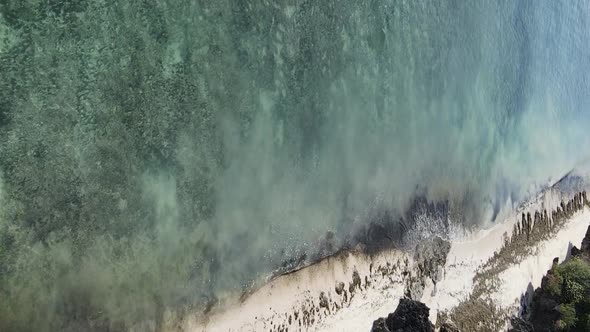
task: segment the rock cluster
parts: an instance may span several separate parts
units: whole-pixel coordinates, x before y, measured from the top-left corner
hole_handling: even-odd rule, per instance
[[[551,218],[546,209],[534,211],[533,214],[529,212],[521,214],[521,220],[514,225],[512,241],[523,238],[527,241],[538,239],[540,235],[546,234],[549,230],[554,228],[556,225],[573,216],[574,213],[580,210],[585,206],[590,206],[586,192],[584,191],[575,194],[573,198],[566,202],[562,201],[560,203],[555,210],[551,211]]]
[[[521,317],[512,317],[511,322],[512,328],[508,331],[550,331],[559,330],[561,325],[563,325],[563,314],[560,310],[560,308],[570,302],[566,293],[562,292],[568,292],[568,281],[561,279],[565,277],[558,272],[559,263],[559,258],[553,258],[552,266],[543,278],[540,287],[535,290],[533,296],[530,311]],[[559,216],[571,214],[577,210],[588,204],[585,192],[575,195],[574,199],[566,204],[562,203],[562,207],[558,214]],[[590,225],[587,230],[580,249],[574,246],[570,252],[571,257],[578,257],[590,264]],[[588,304],[581,303],[576,306],[583,306]]]

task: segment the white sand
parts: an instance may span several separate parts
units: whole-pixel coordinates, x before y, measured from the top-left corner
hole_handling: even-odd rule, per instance
[[[469,296],[473,286],[472,280],[479,266],[487,261],[495,252],[501,248],[505,234],[511,234],[513,226],[523,210],[519,210],[514,217],[490,229],[481,232],[468,241],[453,241],[445,269],[445,277],[437,286],[436,296],[431,296],[432,284],[425,292],[422,300],[431,310],[430,320],[435,322],[437,311],[450,309]],[[565,259],[570,243],[579,247],[589,225],[590,217],[590,211],[587,207],[575,214],[554,237],[549,240],[541,242],[537,247],[537,253],[524,259],[520,264],[511,266],[499,276],[501,283],[497,291],[491,297],[495,304],[502,308],[510,309],[514,314],[518,313],[521,295],[525,295],[530,282],[533,288],[539,287],[543,276],[551,266],[554,257],[559,257],[561,262]],[[556,192],[549,191],[543,197],[539,197],[534,203],[527,204],[524,211],[531,211],[545,207],[549,210],[558,204],[560,196]]]
[[[579,248],[589,225],[590,217],[590,210],[586,207],[584,210],[577,213],[554,238],[544,242],[539,245],[536,255],[525,258],[520,264],[512,266],[500,275],[501,284],[497,292],[491,295],[494,302],[511,309],[514,314],[518,313],[521,296],[525,295],[530,282],[533,290],[540,286],[542,278],[551,266],[553,258],[558,257],[561,263],[565,260],[570,245],[574,245]]]
[[[320,292],[324,292],[331,298],[335,300],[342,298],[335,293],[336,282],[344,281],[347,289],[355,268],[361,276],[369,275],[369,268],[371,263],[376,266],[390,262],[403,264],[408,255],[393,251],[387,253],[383,253],[371,259],[363,255],[350,253],[340,257],[329,258],[319,263],[288,275],[282,276],[270,282],[249,297],[242,303],[236,303],[225,311],[211,315],[207,322],[190,322],[187,327],[189,331],[267,331],[274,326],[284,324],[291,331],[325,331],[335,327],[340,331],[351,331],[370,327],[376,315],[385,315],[394,310],[398,300],[403,294],[403,287],[401,275],[391,275],[392,279],[385,279],[375,283],[363,292],[357,292],[350,302],[344,304],[344,308],[330,315],[324,308],[320,309],[320,314],[314,316],[313,326],[300,328],[293,318],[293,324],[288,324],[288,316],[297,311],[302,315],[302,306],[312,301],[318,305]],[[362,312],[364,315],[351,320],[349,314]]]
[[[196,318],[185,326],[187,331],[277,331],[286,326],[289,331],[369,331],[374,320],[394,311],[399,299],[403,295],[404,284],[401,272],[385,276],[375,272],[375,267],[388,263],[403,265],[406,258],[410,266],[414,264],[410,255],[393,250],[371,258],[358,254],[347,254],[340,257],[331,258],[299,271],[273,280],[246,299],[243,303],[235,303],[222,312],[212,313],[205,322]],[[434,323],[438,310],[450,310],[470,294],[473,286],[472,280],[479,266],[501,248],[505,234],[511,234],[513,225],[520,216],[521,209],[513,212],[512,217],[492,227],[462,239],[453,240],[448,257],[443,280],[437,284],[435,294],[432,282],[428,283],[422,299],[431,309],[431,319]],[[498,306],[517,312],[521,295],[525,294],[528,284],[538,288],[542,277],[550,266],[554,257],[565,258],[570,241],[579,246],[590,220],[590,211],[586,208],[575,215],[555,237],[538,245],[538,254],[527,258],[519,264],[510,267],[501,274],[502,283],[492,297]],[[328,311],[322,307],[315,316],[313,325],[300,327],[295,318],[290,325],[287,318],[296,311],[300,314],[313,302],[317,308],[322,290],[335,302],[342,304],[342,309]],[[334,291],[335,283],[344,281],[347,289],[354,269],[358,271],[364,283],[364,276],[370,275],[369,267],[372,263],[374,268],[370,277],[371,285],[355,295],[347,304]],[[528,211],[546,207],[548,211],[557,205],[562,195],[550,190],[522,208]]]

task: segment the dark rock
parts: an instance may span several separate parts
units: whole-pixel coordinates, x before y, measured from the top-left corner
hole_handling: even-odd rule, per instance
[[[565,202],[564,204],[563,199],[560,203],[561,208],[561,212],[564,213],[566,213],[567,210],[566,209]]]
[[[430,309],[423,303],[405,298],[400,300],[396,309],[393,313],[389,314],[387,318],[380,318],[374,321],[371,331],[374,332],[434,332],[434,325],[431,324],[428,318]],[[457,331],[455,330],[446,330],[449,331]]]
[[[342,294],[344,290],[345,286],[344,282],[338,282],[335,287],[335,290],[336,294],[341,295],[343,295]]]
[[[580,249],[583,254],[590,256],[590,225],[587,230],[584,238],[582,241],[581,247]]]
[[[410,276],[406,282],[406,286],[404,292],[404,294],[407,298],[415,300],[421,299],[423,295],[425,287],[424,279],[422,278],[418,278],[414,276]]]
[[[366,290],[371,284],[371,283],[368,277],[369,276],[365,276],[365,286],[364,286]]]
[[[580,248],[579,250],[576,246],[573,246],[570,251],[570,255],[571,257],[575,257],[580,256],[582,252],[581,252]]]
[[[532,314],[530,318],[530,321],[533,326],[533,331],[551,331],[551,328],[555,322],[559,319],[561,315],[558,309],[557,310],[559,304],[557,300],[551,296],[548,292],[541,288],[539,288],[534,292],[532,304]]]
[[[438,237],[436,237],[430,240],[420,242],[416,247],[415,259],[418,263],[418,267],[422,276],[430,278],[435,283],[442,279],[442,270],[438,267],[445,267],[447,256],[450,250],[450,242]]]
[[[424,304],[417,301],[406,299],[401,299],[394,313],[387,315],[386,324],[390,331],[395,332],[413,332],[434,331],[434,327],[429,320],[429,308]]]
[[[378,319],[374,321],[371,331],[372,332],[391,332],[387,327],[385,318],[378,318]]]
[[[559,257],[555,257],[553,260],[552,265],[552,269],[556,268],[559,264]]]
[[[361,279],[359,273],[355,270],[352,275],[352,281],[353,282],[349,283],[349,291],[351,294],[354,293],[355,289],[361,289]]]
[[[532,332],[534,331],[533,326],[531,323],[519,317],[513,317],[510,319],[511,327],[507,330],[510,332]],[[441,331],[442,332],[442,328]]]
[[[323,292],[321,292],[319,298],[320,302],[319,303],[320,308],[324,308],[330,311],[329,304],[329,300],[325,293]]]

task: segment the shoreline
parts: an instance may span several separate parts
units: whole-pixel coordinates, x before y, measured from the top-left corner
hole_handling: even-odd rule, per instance
[[[243,297],[224,304],[202,317],[195,316],[182,322],[182,330],[194,332],[217,331],[351,331],[361,329],[369,330],[374,319],[392,312],[399,299],[407,295],[407,291],[417,282],[422,284],[422,294],[417,298],[431,308],[430,318],[434,323],[440,313],[447,313],[469,298],[473,290],[475,276],[487,262],[501,249],[507,234],[511,234],[518,222],[517,216],[525,210],[553,206],[568,194],[560,190],[548,189],[533,201],[522,205],[513,211],[512,216],[489,228],[458,237],[452,241],[444,266],[440,266],[444,275],[438,280],[420,275],[420,264],[412,253],[398,249],[389,249],[370,254],[364,253],[361,248],[342,250],[317,262],[271,278],[265,284]],[[578,240],[573,238],[580,233],[580,241],[584,234],[578,230],[587,226],[587,221],[590,217],[590,210],[585,208],[566,220],[553,238],[536,243],[539,252],[504,270],[506,275],[516,274],[521,266],[526,266],[528,271],[521,281],[538,285],[547,268],[547,256],[565,256],[569,244]],[[526,284],[522,289],[520,284],[507,290],[500,285],[499,291],[507,294],[490,293],[488,297],[496,300],[499,307],[519,313],[514,304],[520,295],[518,291],[526,292]],[[339,286],[343,284],[344,291],[337,295]]]

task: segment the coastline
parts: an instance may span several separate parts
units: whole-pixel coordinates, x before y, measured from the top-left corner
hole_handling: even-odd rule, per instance
[[[516,209],[509,218],[488,228],[451,240],[445,264],[439,268],[443,275],[437,280],[420,273],[421,266],[413,252],[397,249],[388,249],[372,254],[363,253],[362,248],[342,251],[313,264],[273,278],[250,294],[213,310],[207,315],[194,316],[184,321],[181,330],[194,332],[219,331],[348,331],[369,330],[374,319],[393,311],[399,299],[408,295],[408,291],[418,282],[421,294],[416,298],[431,308],[430,319],[435,324],[439,315],[447,314],[471,296],[474,286],[474,278],[504,245],[506,234],[511,234],[518,222],[518,216],[525,210],[555,206],[568,194],[560,190],[548,189],[534,200]],[[532,245],[537,251],[532,255],[516,259],[517,263],[506,267],[494,276],[510,282],[496,284],[484,297],[493,302],[504,314],[518,314],[523,299],[527,299],[527,285],[537,288],[553,257],[565,258],[569,246],[579,244],[590,219],[590,209],[585,207],[567,219],[551,238],[541,240]],[[342,283],[344,291],[336,292]]]

